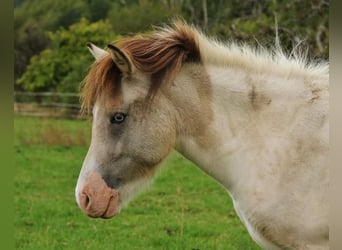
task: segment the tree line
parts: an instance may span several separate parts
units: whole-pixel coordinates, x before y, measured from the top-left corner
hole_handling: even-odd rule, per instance
[[[296,44],[300,43],[307,48],[309,57],[313,59],[328,59],[329,43],[329,1],[325,0],[218,0],[215,1],[199,0],[66,0],[15,0],[14,19],[15,41],[15,90],[28,91],[35,91],[78,92],[80,84],[93,60],[86,48],[86,43],[90,41],[102,47],[121,37],[137,33],[148,32],[155,26],[170,22],[174,17],[179,17],[199,27],[206,33],[223,41],[233,40],[256,46],[270,47],[274,45],[275,37],[275,25],[276,21],[281,45],[285,51],[291,51]]]

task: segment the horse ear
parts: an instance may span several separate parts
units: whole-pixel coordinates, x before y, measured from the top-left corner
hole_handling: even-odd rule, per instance
[[[108,54],[108,52],[98,47],[92,43],[88,41],[87,46],[89,50],[96,60],[98,60]]]
[[[127,75],[131,75],[131,74],[133,70],[133,66],[128,56],[121,50],[117,47],[111,44],[110,44],[106,47],[108,47],[113,60],[116,65],[120,70],[123,74]]]

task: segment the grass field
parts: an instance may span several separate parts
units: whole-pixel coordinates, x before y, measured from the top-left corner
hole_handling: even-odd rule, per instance
[[[97,249],[101,250],[112,249],[128,250],[133,249],[186,249],[190,250],[219,249],[259,249],[250,237],[233,210],[231,201],[224,189],[212,179],[201,172],[191,163],[177,153],[173,153],[165,162],[163,167],[151,187],[145,192],[134,200],[115,218],[108,220],[87,218],[75,204],[74,189],[83,159],[87,151],[90,135],[90,121],[75,121],[55,119],[46,119],[15,117],[14,126],[15,139],[14,143],[16,173],[15,178],[15,249]]]

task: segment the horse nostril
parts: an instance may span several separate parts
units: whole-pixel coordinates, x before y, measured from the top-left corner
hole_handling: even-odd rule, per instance
[[[81,195],[81,206],[83,209],[87,209],[89,207],[90,201],[90,197],[87,193],[83,192]]]

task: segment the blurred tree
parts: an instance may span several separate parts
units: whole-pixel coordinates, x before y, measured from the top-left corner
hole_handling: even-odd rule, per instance
[[[18,7],[24,3],[22,2],[28,1],[26,0],[14,0],[14,7]]]
[[[328,60],[329,54],[329,0],[319,0],[303,1],[293,0],[289,1],[283,0],[279,0],[274,2],[270,9],[278,18],[279,32],[280,38],[285,48],[292,47],[294,42],[297,43],[303,40],[303,44],[308,47],[309,56],[318,58],[322,57]]]
[[[81,21],[72,25],[67,29],[62,28],[55,32],[48,33],[52,44],[51,49],[44,49],[39,55],[33,56],[27,69],[18,82],[26,91],[47,91],[70,92],[78,92],[80,83],[85,75],[88,68],[93,61],[93,57],[88,53],[86,44],[89,40],[101,46],[106,45],[108,42],[117,38],[113,33],[111,25],[106,21],[99,21],[94,23],[90,23],[85,19],[81,19]]]
[[[43,30],[38,21],[33,18],[17,18],[15,22],[15,35],[14,42],[15,50],[14,48],[15,58],[15,79],[22,75],[26,68],[29,62],[30,58],[38,53],[46,47],[48,43],[48,39],[45,35]],[[22,24],[17,24],[22,21]],[[14,86],[17,87],[17,85]]]
[[[65,28],[74,23],[79,21],[82,16],[88,16],[87,5],[82,1],[66,0],[62,1],[54,0],[46,0],[42,1],[38,0],[24,1],[20,6],[14,10],[14,25],[15,35],[14,39],[15,53],[15,79],[18,79],[26,69],[31,57],[38,54],[44,49],[50,46],[47,31],[54,31],[59,28]]]
[[[108,19],[112,25],[115,33],[122,34],[128,34],[132,33],[143,32],[151,29],[152,25],[160,25],[171,20],[172,17],[176,16],[181,14],[180,10],[182,1],[170,1],[144,0],[134,1],[122,1],[119,3],[115,3],[112,8],[108,14]]]
[[[277,26],[280,42],[285,51],[291,51],[300,41],[304,47],[308,48],[309,56],[313,58],[321,58],[328,59],[329,53],[329,2],[325,0],[275,0],[271,1],[267,0],[231,0],[229,4],[225,2],[223,9],[227,14],[226,16],[222,15],[215,22],[209,15],[209,29],[210,33],[224,39],[230,38],[253,45],[262,44],[266,47],[270,47],[274,46],[276,33],[276,18],[277,20]],[[216,12],[220,12],[217,8]]]
[[[88,18],[90,22],[97,22],[95,21],[106,19],[109,11],[111,8],[113,4],[113,1],[111,0],[84,0],[87,5],[88,10],[89,14],[88,13]]]

